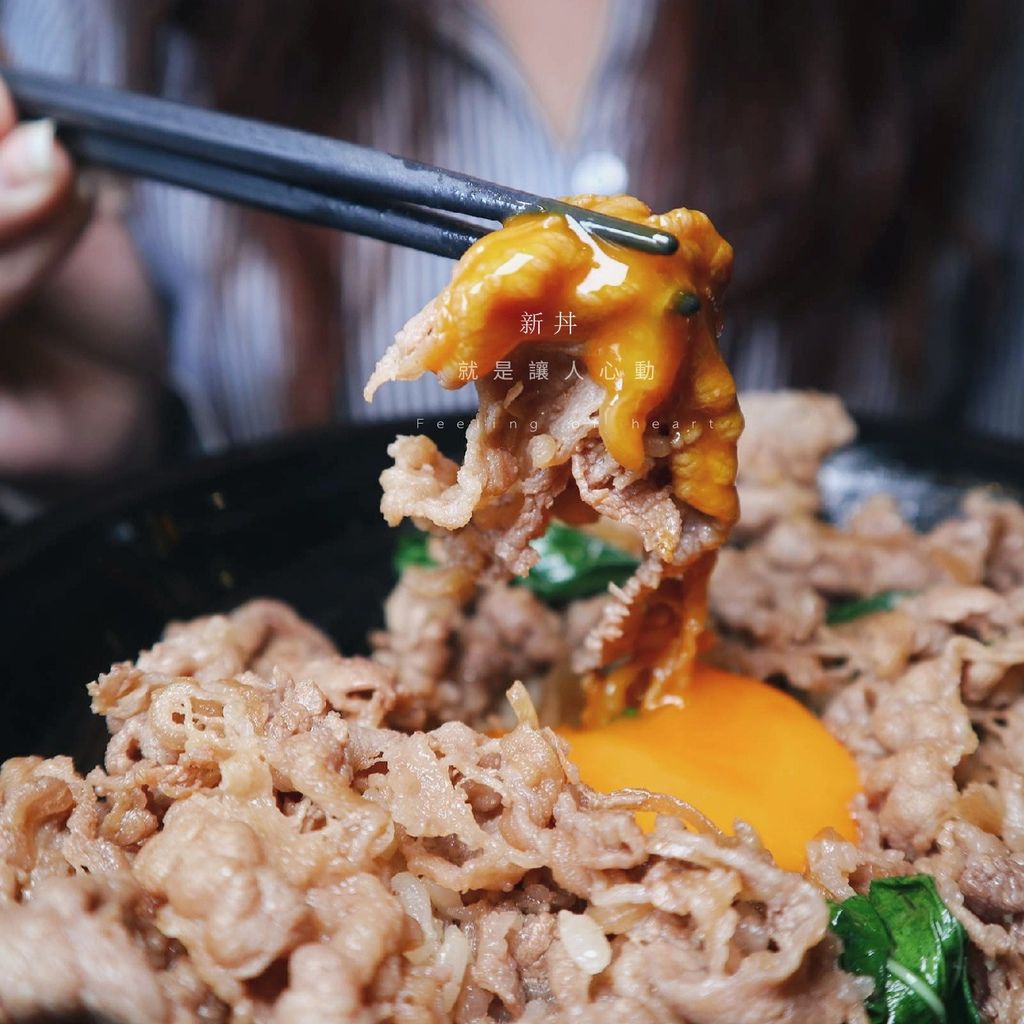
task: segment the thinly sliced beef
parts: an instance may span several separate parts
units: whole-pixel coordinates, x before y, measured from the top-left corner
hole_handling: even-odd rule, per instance
[[[373,1022],[584,1020],[842,1022],[859,1020],[863,984],[838,969],[824,902],[812,884],[775,866],[758,845],[722,838],[692,809],[635,790],[603,797],[581,785],[562,739],[535,724],[521,694],[514,699],[525,720],[494,737],[454,720],[428,732],[400,732],[384,724],[390,699],[400,700],[401,687],[376,663],[324,653],[324,642],[266,601],[225,616],[174,626],[164,643],[97,680],[92,697],[113,730],[105,766],[81,778],[67,759],[10,761],[0,773],[0,1019],[26,1020],[38,1014],[92,1012],[114,1021],[230,1020]],[[480,601],[476,629],[504,631],[510,657],[549,658],[552,623],[539,624],[521,590],[497,588]],[[650,835],[639,829],[633,811],[647,807],[670,812]],[[266,662],[271,650],[283,651],[287,667]],[[305,662],[287,636],[309,644]],[[464,643],[467,666],[475,659],[473,636]]]
[[[737,537],[757,536],[777,521],[796,515],[814,514],[819,508],[817,474],[823,458],[836,448],[853,439],[857,429],[839,399],[832,395],[801,391],[746,392],[741,401],[746,425],[740,442],[738,483],[742,513],[737,528]]]
[[[733,383],[716,349],[720,297],[731,268],[731,251],[702,215],[680,210],[657,218],[635,199],[578,197],[579,203],[670,231],[682,241],[677,257],[645,257],[663,272],[649,292],[638,285],[635,266],[558,217],[506,229],[516,233],[516,275],[506,274],[501,232],[489,251],[486,240],[462,259],[447,290],[408,323],[378,365],[364,392],[368,400],[385,381],[413,379],[431,370],[449,387],[466,383],[464,368],[473,365],[481,405],[468,429],[462,466],[444,457],[427,437],[400,437],[389,449],[395,464],[382,474],[384,516],[393,526],[405,517],[444,535],[445,566],[437,575],[457,587],[468,581],[526,574],[538,557],[530,545],[556,514],[574,521],[601,516],[634,530],[645,552],[645,565],[629,585],[613,593],[578,665],[593,672],[606,669],[656,614],[669,616],[687,634],[685,643],[666,643],[642,668],[650,680],[636,680],[613,699],[617,707],[642,688],[650,705],[689,671],[702,621],[710,557],[724,542],[737,515],[735,446],[742,427]],[[519,337],[518,308],[546,308],[554,301],[573,304],[581,321],[576,335]],[[629,353],[652,357],[619,367],[624,383],[642,363],[663,376],[651,384],[610,386],[604,374],[613,357],[624,362]],[[673,296],[685,291],[697,306],[685,316],[671,309]],[[591,718],[608,717],[616,708],[592,705]],[[543,380],[528,372],[541,359],[547,369]],[[609,689],[593,679],[591,695]],[[677,292],[665,289],[674,274]],[[504,373],[491,373],[502,358]]]
[[[973,945],[972,978],[985,1020],[1016,1021],[1024,1004],[1021,969],[1024,931],[1024,597],[1018,586],[1017,551],[1024,548],[1020,506],[984,491],[967,496],[961,515],[919,536],[901,520],[892,501],[873,498],[840,530],[790,511],[785,487],[768,527],[750,536],[744,549],[724,552],[711,587],[712,618],[722,636],[711,656],[729,667],[781,679],[812,695],[830,728],[858,758],[865,791],[855,810],[862,835],[858,846],[828,835],[811,844],[808,873],[836,900],[866,889],[873,878],[920,872],[932,874],[947,905],[962,922]],[[891,589],[909,592],[892,608],[831,626],[824,619],[829,605]]]

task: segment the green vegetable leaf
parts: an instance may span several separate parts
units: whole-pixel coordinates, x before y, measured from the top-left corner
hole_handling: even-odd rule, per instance
[[[966,965],[967,939],[963,928],[942,902],[931,876],[923,874],[872,881],[868,896],[857,895],[839,904],[831,904],[830,927],[845,943],[840,965],[850,973],[866,975],[874,979],[875,989],[864,1005],[874,1024],[982,1024],[971,994]]]
[[[866,1008],[873,1022],[886,1021],[885,998],[886,965],[891,947],[891,939],[883,921],[867,896],[855,895],[842,903],[831,905],[830,928],[843,939],[844,951],[840,961],[842,967],[850,973],[870,976],[875,984],[872,994],[866,1001]]]
[[[393,556],[393,566],[396,573],[400,575],[408,566],[430,566],[436,564],[428,551],[429,534],[421,531],[413,533],[404,533],[399,535]]]
[[[887,590],[869,597],[850,601],[831,606],[826,613],[825,620],[828,625],[841,625],[873,613],[893,610],[901,600],[914,595],[915,591],[903,590]]]
[[[529,588],[545,601],[559,603],[600,593],[612,582],[622,585],[640,564],[635,557],[594,536],[554,521],[544,535],[531,543],[541,556],[528,576],[514,581]],[[421,532],[400,534],[393,558],[394,569],[400,574],[409,566],[427,566],[435,564],[428,551],[428,535]]]
[[[611,582],[621,585],[632,575],[639,563],[636,558],[596,537],[558,522],[552,522],[544,535],[531,543],[541,557],[524,580],[519,581],[545,600],[560,602],[594,595],[606,589]]]

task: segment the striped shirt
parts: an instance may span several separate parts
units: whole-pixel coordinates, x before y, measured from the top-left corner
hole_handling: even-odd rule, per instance
[[[431,160],[443,166],[545,195],[623,191],[650,179],[658,125],[669,101],[635,71],[644,66],[657,10],[656,0],[612,0],[612,21],[576,136],[566,144],[555,139],[518,64],[485,9],[471,0],[441,3],[434,38],[414,41],[403,33],[388,51],[375,106],[366,110],[359,141],[393,152],[407,148],[401,131],[414,89],[406,46],[430,46],[431,74],[427,83],[446,119],[432,141]],[[272,258],[241,232],[239,210],[204,196],[145,181],[136,188],[128,224],[170,315],[172,384],[184,396],[203,444],[209,449],[265,436],[287,428],[286,391],[290,360],[283,288]],[[988,433],[1024,437],[1024,259],[1019,222],[1024,211],[1024,135],[1008,129],[1024,102],[1023,60],[1015,60],[993,85],[982,135],[990,148],[966,199],[969,214],[1018,268],[1011,296],[1000,306],[997,336],[977,342],[977,378],[965,404],[969,426]],[[369,407],[361,399],[362,384],[402,323],[448,283],[451,261],[359,237],[345,236],[339,292],[346,348],[345,371],[336,385],[338,417],[361,419],[462,411],[476,405],[472,388],[446,392],[429,374],[416,382],[385,386]],[[882,318],[866,307],[833,379],[823,383],[838,390],[855,411],[923,414],[957,383],[959,326],[951,312],[965,284],[965,264],[952,249],[933,271],[936,296],[926,372],[907,393]],[[0,34],[15,64],[109,84],[123,83],[122,39],[107,0],[0,0]],[[741,388],[784,386],[795,371],[783,326],[764,319],[723,336],[723,351]],[[187,43],[179,38],[170,48],[165,95],[194,102],[204,101]]]

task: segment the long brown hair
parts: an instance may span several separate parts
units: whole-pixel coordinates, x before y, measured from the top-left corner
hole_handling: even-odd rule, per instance
[[[653,87],[669,95],[668,116],[651,128],[649,166],[661,173],[637,178],[640,195],[658,208],[684,204],[706,210],[739,252],[729,318],[781,315],[796,349],[794,384],[824,384],[841,340],[844,309],[857,293],[872,292],[886,310],[902,369],[912,379],[923,351],[925,276],[938,244],[958,231],[951,203],[970,139],[971,111],[995,46],[1004,6],[999,0],[947,0],[925,5],[877,0],[750,3],[746,0],[671,0],[661,5],[649,68]],[[126,3],[134,81],[160,90],[160,54],[170,31],[191,37],[213,104],[224,110],[359,140],[359,114],[381,82],[382,56],[394,31],[428,32],[433,3],[411,0],[137,0]],[[338,316],[339,245],[330,233],[253,214],[249,223],[278,262],[289,289],[293,364],[290,409],[297,424],[327,418],[343,355]],[[411,109],[407,155],[428,159],[429,128],[444,112]]]
[[[929,270],[941,244],[968,244],[969,226],[957,220],[957,197],[973,141],[974,114],[989,64],[997,58],[1008,6],[1000,2],[949,0],[921,5],[880,0],[749,3],[744,0],[711,0],[701,3],[664,4],[654,68],[664,68],[684,44],[688,70],[680,93],[680,115],[657,128],[665,160],[677,160],[679,192],[661,201],[703,208],[736,248],[736,268],[729,295],[730,319],[751,320],[764,313],[780,316],[792,354],[791,383],[796,386],[834,386],[851,305],[866,297],[881,309],[903,379],[915,380],[925,350]]]

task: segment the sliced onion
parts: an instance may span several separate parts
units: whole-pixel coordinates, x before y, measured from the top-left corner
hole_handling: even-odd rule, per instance
[[[452,916],[463,909],[463,903],[460,894],[429,879],[422,879],[427,891],[431,902],[434,908],[444,914]]]
[[[423,935],[423,942],[416,948],[406,952],[405,956],[412,962],[418,964],[427,962],[434,957],[440,937],[440,924],[434,918],[429,892],[424,882],[409,872],[401,872],[392,877],[391,887],[399,899],[406,914],[418,924]]]
[[[606,935],[611,934],[621,934],[635,926],[649,914],[652,908],[650,904],[618,903],[606,905],[591,905],[587,912]]]
[[[612,956],[611,946],[598,923],[586,913],[575,914],[563,909],[558,915],[557,920],[560,939],[569,956],[580,969],[591,976],[599,974],[610,964]]]
[[[536,710],[529,693],[521,681],[516,680],[506,692],[507,699],[519,723],[526,724],[535,729],[539,728],[539,722]]]
[[[448,969],[449,978],[441,987],[442,1002],[446,1013],[451,1012],[459,996],[469,961],[469,944],[461,929],[455,925],[448,925],[444,933],[444,938],[437,956],[437,963]]]

